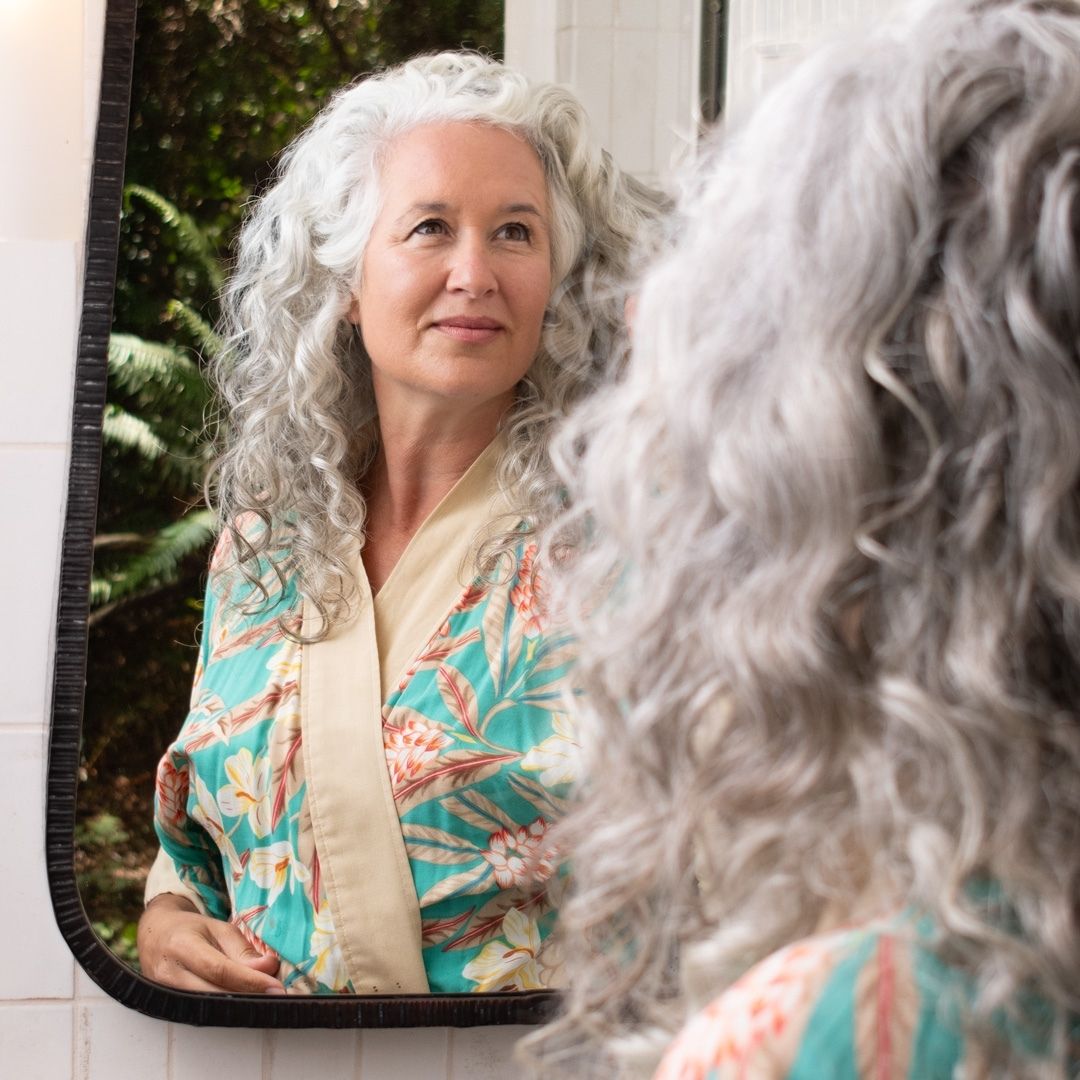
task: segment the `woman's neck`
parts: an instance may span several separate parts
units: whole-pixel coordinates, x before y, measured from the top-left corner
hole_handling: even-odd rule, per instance
[[[379,451],[360,484],[366,501],[364,564],[373,591],[379,590],[416,531],[493,440],[505,406],[497,410],[485,409],[456,415],[455,422],[434,423],[432,418],[385,416],[380,412]]]

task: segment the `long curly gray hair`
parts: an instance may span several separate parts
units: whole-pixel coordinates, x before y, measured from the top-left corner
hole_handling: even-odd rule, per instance
[[[873,914],[914,906],[937,923],[940,948],[974,976],[973,1039],[993,1041],[992,1013],[1036,990],[1054,1018],[1055,1065],[1011,1061],[1008,1075],[1064,1075],[1067,1011],[1080,1008],[1080,7],[1066,0],[965,0],[937,4],[896,26],[816,55],[710,152],[681,208],[677,243],[645,277],[627,373],[580,409],[556,445],[556,461],[577,504],[553,540],[568,557],[558,592],[580,641],[582,804],[566,828],[574,891],[560,913],[568,985],[561,1017],[531,1042],[533,1052],[576,1060],[576,1074],[617,1072],[638,1054],[648,1060],[690,1012],[772,951],[814,931],[827,912],[857,919],[869,895]]]
[[[557,500],[548,450],[550,428],[596,381],[618,348],[629,265],[640,241],[659,220],[666,201],[628,176],[590,138],[585,111],[569,90],[537,83],[477,53],[447,52],[418,58],[341,90],[311,126],[285,150],[272,187],[257,201],[240,234],[236,266],[224,297],[224,352],[213,372],[222,405],[222,450],[211,477],[211,497],[232,537],[240,571],[261,592],[266,560],[295,579],[323,615],[323,633],[347,613],[355,585],[356,550],[364,535],[365,501],[356,483],[373,461],[379,440],[368,356],[346,316],[363,253],[380,204],[379,174],[388,147],[397,136],[424,123],[470,121],[494,124],[519,134],[534,147],[544,167],[552,206],[553,284],[539,352],[518,391],[516,404],[504,421],[508,447],[499,466],[501,483],[513,496],[520,515],[487,540],[483,557],[490,566],[522,537],[519,520],[541,526]]]

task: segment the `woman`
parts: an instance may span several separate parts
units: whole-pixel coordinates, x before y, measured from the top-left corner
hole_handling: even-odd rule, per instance
[[[277,178],[242,230],[237,267],[226,297],[227,357],[217,375],[227,412],[226,447],[216,469],[216,495],[224,530],[212,563],[192,712],[159,768],[156,825],[163,846],[140,927],[140,957],[148,976],[185,989],[278,992],[424,993],[538,988],[554,977],[539,949],[554,920],[558,886],[545,832],[562,806],[571,738],[557,704],[569,650],[547,627],[533,535],[555,501],[547,445],[550,426],[597,378],[614,346],[624,299],[619,285],[638,234],[659,212],[659,199],[626,177],[588,138],[584,110],[564,89],[538,85],[477,55],[447,53],[418,59],[346,89],[285,153]]]
[[[559,587],[580,645],[584,806],[566,823],[575,880],[559,915],[568,989],[562,1017],[534,1043],[563,1076],[651,1071],[674,1030],[712,999],[669,1052],[659,1078],[1067,1076],[1080,1069],[1080,109],[1080,7],[1067,0],[967,0],[937,4],[908,23],[810,61],[708,157],[684,206],[675,249],[652,268],[642,287],[626,376],[583,408],[559,445],[578,513],[565,526],[589,541]]]

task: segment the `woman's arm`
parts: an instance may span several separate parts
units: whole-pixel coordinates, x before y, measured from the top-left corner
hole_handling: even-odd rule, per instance
[[[221,561],[223,541],[219,541],[206,593],[199,658],[191,698],[191,711],[178,739],[165,754],[159,767],[155,795],[155,827],[162,845],[147,881],[146,906],[138,926],[137,944],[142,972],[153,980],[184,990],[255,993],[284,993],[283,985],[275,976],[280,966],[274,952],[255,946],[228,918],[229,900],[220,869],[221,853],[204,827],[190,816],[187,795],[190,783],[201,787],[181,740],[196,718],[203,698],[203,679],[211,654],[211,630],[215,615],[214,567]]]

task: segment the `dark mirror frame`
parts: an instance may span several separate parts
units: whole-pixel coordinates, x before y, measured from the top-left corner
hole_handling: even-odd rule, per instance
[[[84,283],[74,393],[71,458],[61,560],[46,798],[46,864],[56,921],[75,958],[92,979],[117,1001],[149,1016],[188,1024],[256,1028],[468,1026],[540,1023],[550,1014],[557,994],[552,991],[434,995],[279,997],[193,993],[173,990],[147,980],[119,960],[92,931],[76,882],[74,832],[86,670],[89,593],[100,472],[102,421],[106,390],[107,344],[111,326],[135,36],[136,0],[107,0],[99,112],[92,171],[85,253]]]

